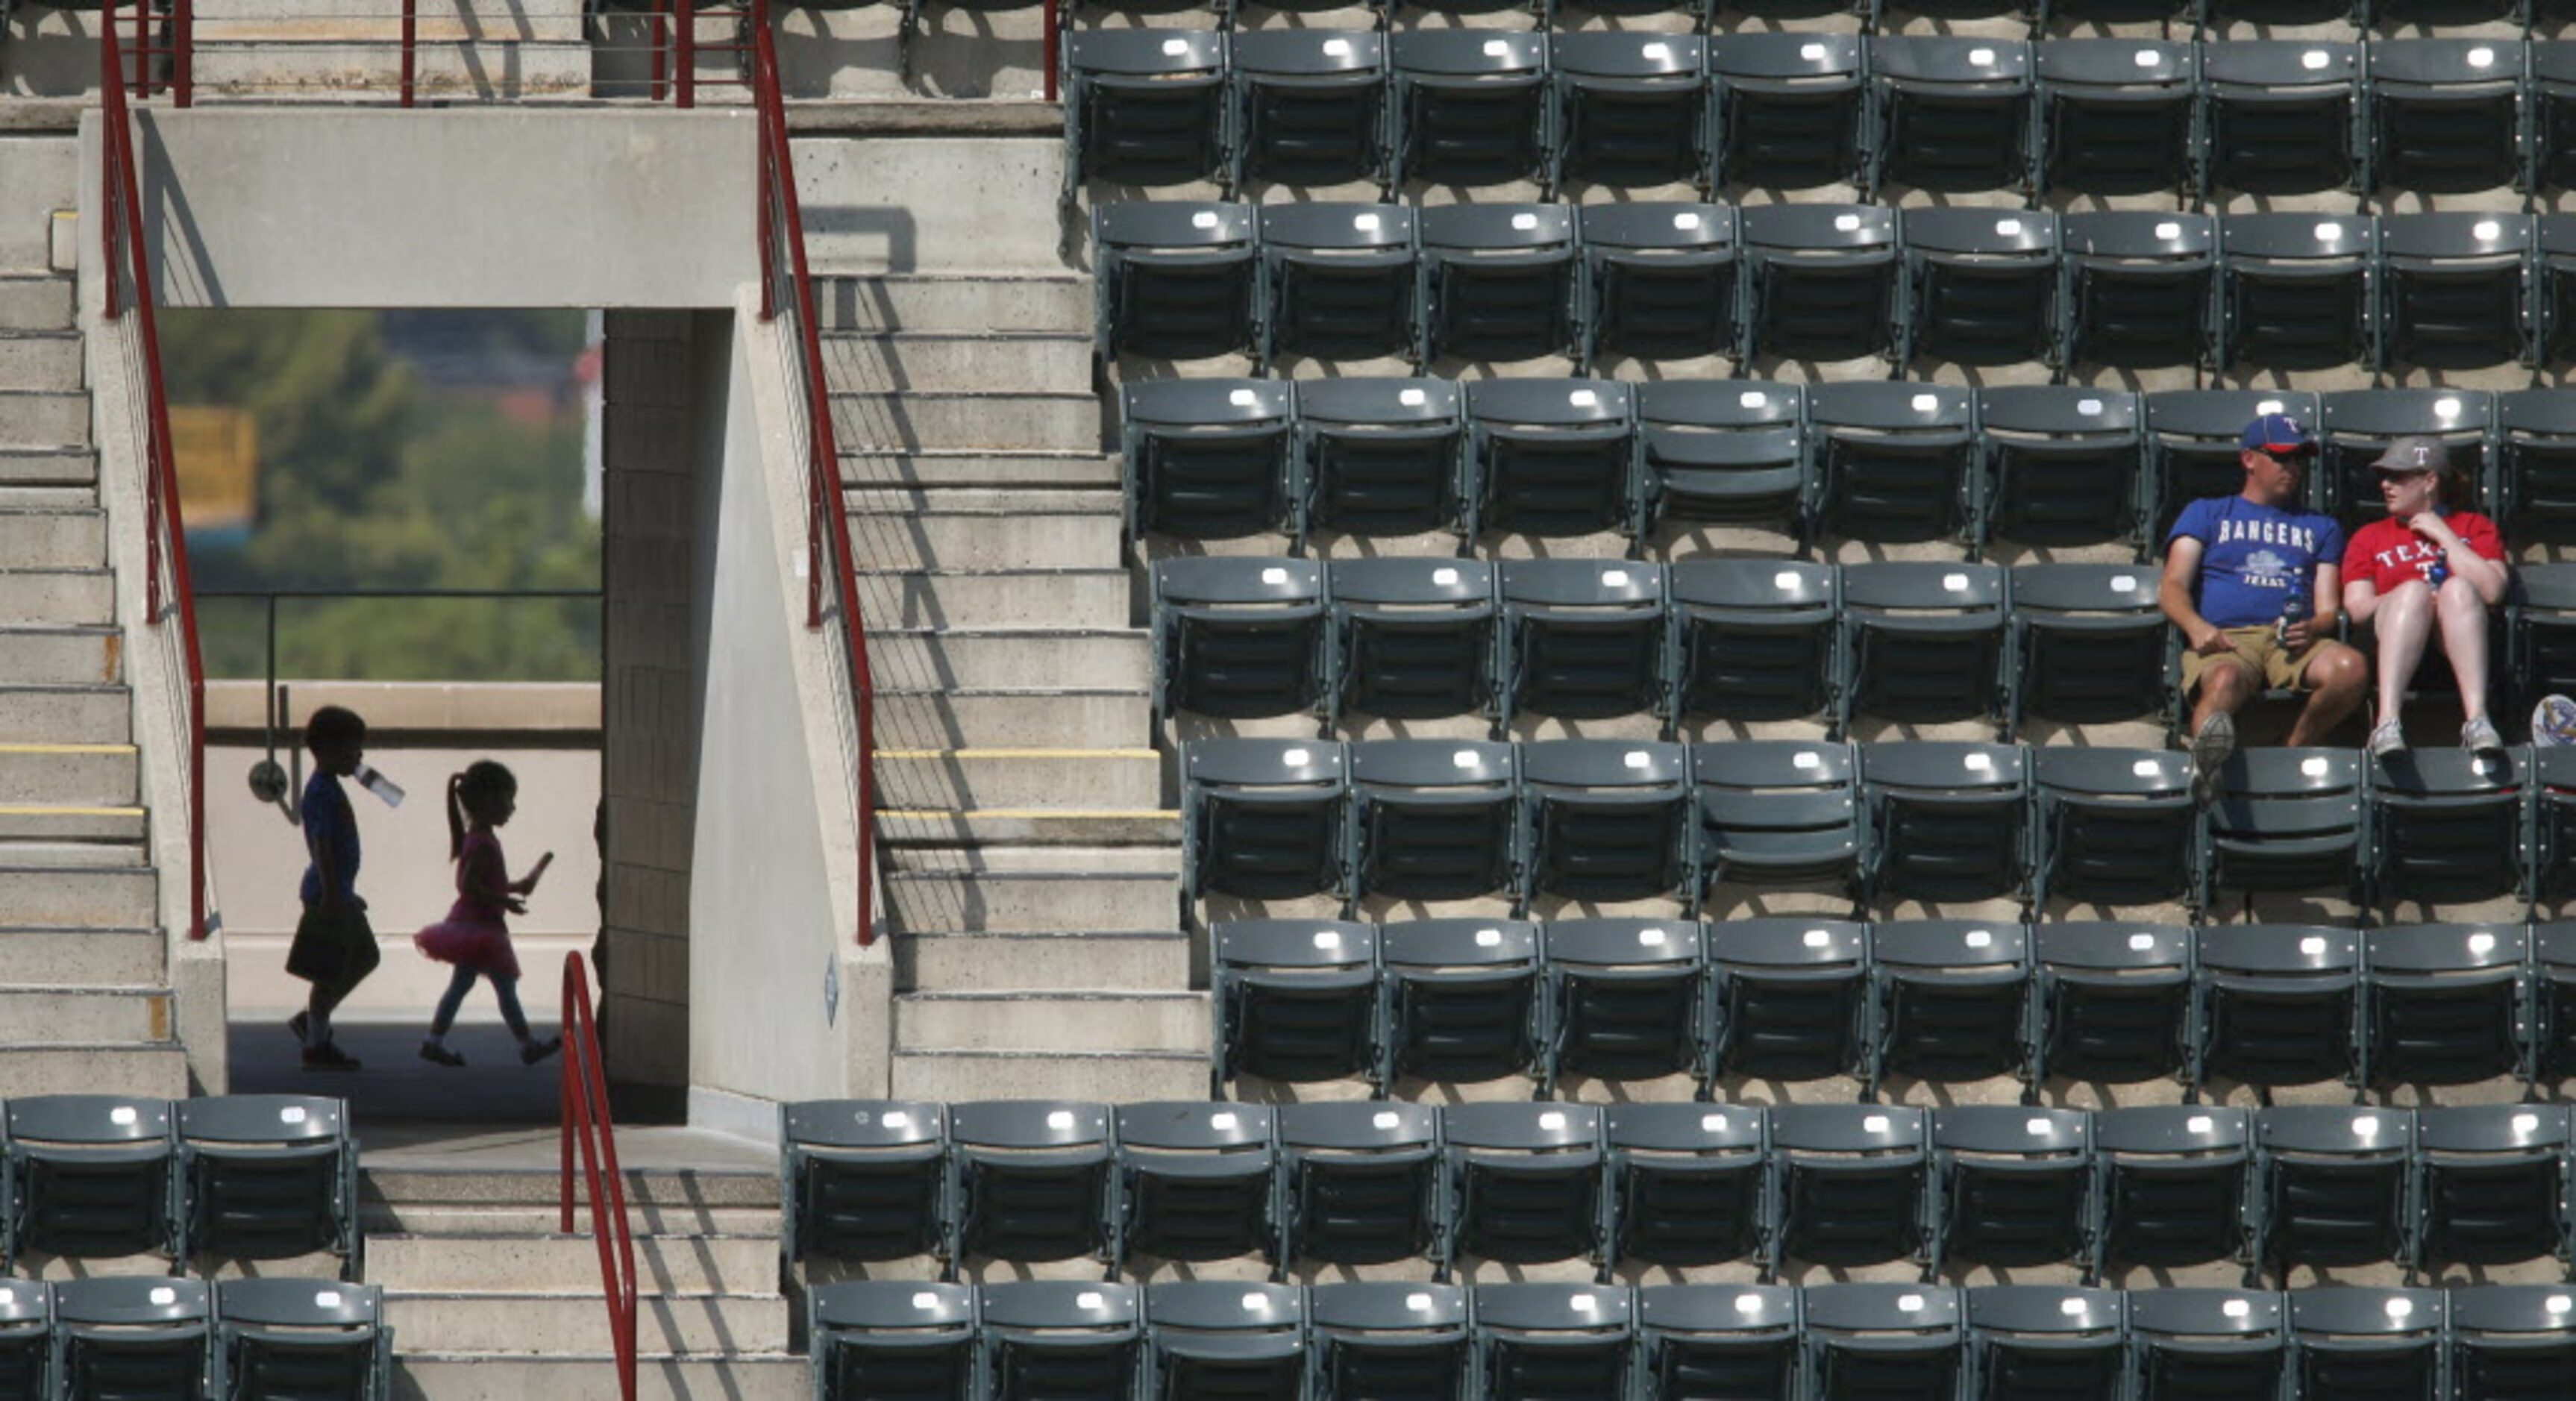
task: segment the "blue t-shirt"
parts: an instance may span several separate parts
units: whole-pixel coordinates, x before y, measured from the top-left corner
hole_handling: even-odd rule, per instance
[[[2344,547],[2343,531],[2330,516],[2302,511],[2285,511],[2236,496],[2195,499],[2180,512],[2167,541],[2190,537],[2202,542],[2203,552],[2195,593],[2198,611],[2212,624],[2226,629],[2271,623],[2280,617],[2283,601],[2293,587],[2312,600],[2317,563],[2340,565]]]
[[[334,894],[338,903],[354,902],[354,883],[360,863],[359,839],[353,811],[344,787],[334,774],[318,769],[307,782],[301,801],[300,817],[309,855],[315,857],[303,877],[300,893],[302,902],[309,906],[321,903],[323,892],[320,857],[328,856],[334,878]]]

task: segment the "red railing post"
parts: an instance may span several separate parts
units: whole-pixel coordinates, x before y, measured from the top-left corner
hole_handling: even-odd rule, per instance
[[[561,1146],[560,1232],[569,1235],[574,1227],[573,1162],[578,1144],[602,1275],[622,1399],[634,1401],[637,1395],[637,1287],[632,1242],[585,968],[580,953],[567,953],[562,981]]]
[[[1046,0],[1044,8],[1042,57],[1044,65],[1043,89],[1045,100],[1052,103],[1059,100],[1059,62],[1060,30],[1059,0]]]
[[[415,104],[417,65],[417,0],[403,0],[400,25],[400,106],[411,109]]]
[[[171,24],[173,37],[172,72],[174,98],[177,106],[187,108],[193,104],[193,0],[175,0]]]
[[[693,109],[695,102],[696,81],[695,66],[696,62],[695,31],[697,13],[695,0],[677,0],[677,30],[675,60],[676,82],[675,105],[682,109]]]

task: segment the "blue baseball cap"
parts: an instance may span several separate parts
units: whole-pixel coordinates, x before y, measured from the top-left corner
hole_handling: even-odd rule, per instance
[[[2306,430],[2287,414],[2269,413],[2259,417],[2248,425],[2241,436],[2240,443],[2243,450],[2263,452],[2276,457],[2312,454],[2316,449],[2316,443]]]

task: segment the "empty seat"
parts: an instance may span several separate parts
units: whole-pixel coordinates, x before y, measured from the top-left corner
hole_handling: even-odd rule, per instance
[[[1757,1106],[1637,1102],[1610,1104],[1603,1109],[1614,1236],[1607,1244],[1611,1260],[1673,1267],[1700,1266],[1763,1258],[1769,1223],[1766,1213],[1768,1168],[1764,1110]],[[1652,1360],[1657,1349],[1650,1348],[1649,1368],[1683,1365],[1679,1356]],[[1667,1393],[1663,1394],[1755,1395],[1759,1392]],[[1688,1344],[1670,1344],[1687,1354]]]
[[[2449,1351],[2451,1372],[2460,1401],[2541,1401],[2561,1389],[2571,1368],[2576,1368],[2576,1310],[2571,1310],[2565,1286],[2557,1284],[2499,1285],[2453,1291],[2449,1303]]]
[[[1050,1398],[1082,1396],[1115,1397],[1131,1393],[1141,1363],[1142,1305],[1136,1286],[1114,1282],[1055,1280],[1015,1280],[981,1286],[976,1293],[984,1384],[980,1394],[996,1401],[1046,1401]]]
[[[1822,362],[1891,356],[1898,348],[1897,330],[1899,249],[1894,211],[1878,206],[1800,203],[1751,207],[1740,210],[1739,227],[1748,267],[1743,358]]]
[[[1739,257],[1735,212],[1729,205],[1639,202],[1578,206],[1576,214],[1585,272],[1583,301],[1586,308],[1582,362],[1587,370],[1605,354],[1651,359],[1686,359],[1734,353],[1737,343]]]
[[[2042,923],[2034,931],[2034,994],[2042,1030],[2035,1049],[2032,1077],[2034,1085],[2050,1077],[2123,1084],[2179,1077],[2187,1066],[2192,931],[2185,926],[2099,921]]]
[[[2134,211],[2068,214],[2061,221],[2062,250],[2068,285],[2065,362],[2129,369],[2199,366],[2214,355],[2217,323],[2213,297],[2218,265],[2216,227],[2206,214]]]
[[[1290,456],[1293,391],[1286,382],[1249,379],[1174,379],[1129,384],[1121,390],[1128,522],[1131,535],[1151,533],[1187,539],[1226,539],[1288,530],[1292,519]]]
[[[1732,32],[1712,37],[1708,55],[1720,142],[1716,173],[1723,187],[1807,190],[1836,185],[1859,185],[1866,177],[1861,126],[1867,100],[1859,38],[1849,34]]]
[[[1394,34],[1391,50],[1396,100],[1393,172],[1398,186],[1408,181],[1476,187],[1545,179],[1547,163],[1547,35],[1536,33],[1475,30],[1408,30]]]
[[[1965,1290],[1972,1375],[1976,1378],[1975,1401],[2000,1401],[2027,1396],[2082,1397],[2121,1396],[2127,1369],[2126,1297],[2118,1291],[2049,1285],[2002,1285]]]
[[[2561,745],[2533,750],[2533,854],[2535,899],[2558,900],[2576,874],[2570,865],[2570,856],[2576,856],[2576,757],[2557,753]]]
[[[2285,1307],[2280,1293],[2216,1288],[2159,1288],[2132,1290],[2128,1298],[2135,1395],[2155,1401],[2181,1401],[2185,1398],[2243,1398],[2247,1401],[2266,1401],[2280,1394],[2286,1342]]]
[[[786,1180],[783,1196],[782,1253],[789,1262],[819,1258],[847,1261],[898,1260],[943,1252],[947,1193],[944,1107],[935,1103],[883,1100],[826,1100],[787,1104],[782,1109],[782,1170]]]
[[[1952,742],[1876,742],[1861,749],[1863,792],[1872,835],[1865,884],[1872,896],[1942,900],[1982,900],[2018,895],[2026,882],[2026,752],[2015,746]]]
[[[1844,381],[1815,385],[1808,394],[1810,432],[1817,463],[1817,528],[1824,535],[1875,543],[1915,543],[1970,539],[1977,513],[1978,448],[1973,426],[1973,401],[1965,389],[1935,384]],[[1854,603],[1849,574],[1845,579],[1845,604]]]
[[[2379,220],[2379,364],[2382,369],[2400,365],[2466,369],[2532,362],[2537,342],[2529,285],[2536,227],[2527,216],[2449,212],[2381,216]]]
[[[1801,1351],[1800,1290],[1780,1285],[1679,1284],[1646,1286],[1637,1291],[1641,1395],[1664,1401],[1701,1397],[1748,1398],[1794,1396]]]
[[[2132,565],[2030,564],[2015,567],[2010,580],[2013,658],[2018,678],[2010,693],[2012,729],[2029,716],[2061,724],[2087,724],[2163,717],[2171,708],[2167,655],[2169,631],[2156,600],[2157,576],[2149,569]]]
[[[1686,751],[1679,744],[1579,739],[1524,745],[1521,756],[1526,813],[1523,828],[1529,847],[1523,870],[1528,890],[1593,900],[1635,900],[1671,894],[1683,886],[1689,865],[1690,801]]]
[[[2094,1169],[2089,1116],[2082,1111],[1992,1104],[1935,1108],[1930,1131],[1941,1204],[1935,1260],[1937,1267],[1954,1270],[1962,1264],[1999,1268],[2085,1262],[2091,1231]],[[2038,1368],[2037,1359],[2022,1359],[2021,1366]],[[1988,1387],[1989,1395],[2013,1395]]]
[[[341,1257],[344,1276],[357,1273],[361,1243],[357,1213],[358,1145],[349,1130],[344,1101],[319,1096],[235,1095],[195,1098],[177,1102],[177,1129],[185,1171],[185,1247],[190,1256],[279,1259],[326,1251]]]
[[[2147,423],[2150,442],[2152,527],[2147,536],[2148,547],[2161,553],[2179,511],[2191,501],[2205,497],[2235,495],[2243,490],[2241,435],[2246,424],[2262,415],[2279,414],[2313,428],[2322,418],[2318,395],[2303,391],[2203,390],[2158,392],[2147,397]],[[2310,509],[2324,509],[2322,491],[2314,480],[2301,482]]]
[[[2357,1082],[2359,1075],[2359,940],[2354,930],[2284,925],[2232,925],[2204,927],[2198,938],[2197,981],[2201,1003],[2196,1081],[2219,1078],[2265,1088],[2335,1081]]]
[[[1458,899],[1517,890],[1519,794],[1515,751],[1505,743],[1424,739],[1369,741],[1352,748],[1354,899],[1373,894],[1391,894],[1410,899]]]
[[[1778,916],[1711,923],[1705,935],[1716,986],[1716,1053],[1720,1074],[1757,1080],[1806,1081],[1862,1074],[1868,1053],[1869,978],[1866,928],[1852,921]]]
[[[1668,584],[1677,639],[1675,709],[1681,717],[1738,720],[1778,720],[1837,713],[1839,574],[1833,566],[1814,562],[1689,559],[1671,565]]]
[[[2207,858],[2200,865],[2206,906],[2208,890],[2327,891],[2358,900],[2362,874],[2362,772],[2358,755],[2350,750],[2277,748],[2239,751],[2221,770],[2221,795],[2207,810]]]
[[[1896,359],[1903,365],[1923,359],[1981,366],[2049,362],[2058,346],[2058,238],[2055,215],[2040,211],[1961,209],[1910,209],[1901,216],[1906,263],[1906,331]]]
[[[2135,541],[2145,450],[2140,402],[2130,393],[2071,386],[2011,386],[1978,390],[1976,406],[1987,505],[1981,539],[2044,547],[2088,546]]]
[[[1368,1401],[1372,1398],[1400,1397],[1422,1401],[1464,1401],[1471,1395],[1472,1355],[1467,1292],[1456,1285],[1384,1282],[1340,1282],[1313,1286],[1308,1297],[1314,1401]]]
[[[52,1287],[42,1280],[0,1280],[0,1394],[29,1401],[47,1401],[52,1396],[50,1367],[53,1344]]]
[[[2521,45],[2492,39],[2409,38],[2373,40],[2366,48],[2366,72],[2370,106],[2370,170],[2377,187],[2420,193],[2460,193],[2523,186],[2521,119]]]
[[[2043,192],[2094,195],[2141,195],[2165,190],[2185,194],[2195,189],[2194,126],[2198,53],[2189,42],[2120,38],[2047,40],[2034,45],[2038,180]]]
[[[1375,928],[1351,921],[1281,919],[1226,922],[1212,930],[1211,998],[1217,1029],[1212,1077],[1219,1088],[1238,1074],[1294,1083],[1375,1076],[1380,1062]]]
[[[2022,1073],[2026,1063],[2029,932],[2016,922],[1970,920],[1921,920],[1877,923],[1871,937],[1875,1010],[1870,1082],[1873,1088],[1888,1073],[1939,1083],[1967,1082]]]
[[[1518,361],[1574,353],[1574,304],[1577,262],[1572,210],[1557,204],[1430,205],[1419,212],[1423,331],[1418,360],[1459,359],[1474,362]]]
[[[2411,1110],[2299,1104],[2265,1109],[2255,1115],[2262,1194],[2263,1266],[2284,1284],[2292,1266],[2346,1266],[2407,1259],[2411,1230],[2408,1198],[2413,1120]]]
[[[1653,520],[1770,525],[1794,540],[1805,536],[1809,476],[1803,424],[1805,396],[1803,386],[1761,381],[1684,381],[1654,381],[1638,386],[1637,407],[1644,505]],[[1704,562],[1682,561],[1684,568]]]
[[[1114,1179],[1110,1117],[1106,1105],[1076,1101],[1020,1100],[953,1103],[948,1109],[954,1191],[950,1260],[1054,1261],[1083,1257],[1110,1258],[1110,1216]]]
[[[1608,380],[1529,377],[1478,380],[1467,385],[1466,402],[1475,487],[1471,501],[1471,536],[1487,532],[1559,537],[1632,529],[1635,515],[1633,391],[1630,385]]]
[[[1875,37],[1868,48],[1876,121],[1871,190],[1891,185],[1936,192],[2025,191],[2032,187],[2028,142],[2032,96],[2032,61],[2029,46],[2017,41],[1944,35]]]
[[[2576,1074],[2576,924],[2542,924],[2534,927],[2535,1019],[2541,1042],[2538,1051],[2538,1078],[2554,1084]]]
[[[2351,528],[2386,515],[2373,464],[2399,437],[2428,436],[2443,439],[2458,472],[2473,492],[2483,482],[2488,428],[2493,416],[2494,396],[2482,391],[2444,388],[2384,388],[2331,392],[2321,397],[2318,465],[2310,493],[2322,492],[2327,508]]]
[[[2366,1034],[2371,1080],[2378,1085],[2464,1084],[2523,1073],[2528,1066],[2521,1030],[2526,1002],[2526,964],[2530,943],[2520,926],[2434,925],[2397,926],[2370,930],[2363,935],[2369,1012]]]
[[[2576,541],[2576,392],[2543,389],[2506,393],[2497,398],[2496,520],[2515,544]],[[2576,670],[2559,674],[2576,678]]]
[[[2535,190],[2565,190],[2576,187],[2576,43],[2544,42],[2537,37],[2525,45],[2529,76],[2529,98],[2533,156],[2530,180]]]
[[[2035,903],[2051,895],[2106,906],[2142,905],[2181,900],[2191,892],[2190,874],[2197,847],[2198,812],[2189,795],[2192,769],[2188,754],[2159,750],[2082,747],[2045,747],[2032,751],[2037,850],[2033,866]]]
[[[1554,184],[1572,181],[1625,188],[1676,184],[1705,185],[1708,98],[1704,72],[1704,41],[1696,35],[1635,32],[1562,32],[1551,39],[1549,59],[1556,92]]]
[[[1404,205],[1321,203],[1264,205],[1259,209],[1262,356],[1266,364],[1288,355],[1333,360],[1413,355],[1419,339],[1416,213]],[[1327,405],[1328,422],[1342,421],[1369,401]],[[1377,390],[1382,382],[1360,380],[1344,391],[1345,397]],[[1420,530],[1447,521],[1437,516]]]
[[[220,1321],[217,1346],[227,1395],[245,1397],[309,1397],[369,1401],[392,1394],[392,1330],[384,1323],[382,1289],[377,1285],[291,1278],[235,1278],[216,1285],[216,1313]]]
[[[1155,1398],[1207,1397],[1214,1401],[1303,1401],[1305,1377],[1304,1290],[1292,1285],[1234,1281],[1177,1279],[1152,1282],[1144,1291],[1147,1352],[1143,1395]]]
[[[1313,186],[1385,179],[1384,126],[1388,80],[1382,34],[1366,30],[1267,29],[1238,31],[1230,36],[1229,70],[1236,101],[1235,180]]]
[[[2538,359],[2546,365],[2562,365],[2576,359],[2576,219],[2564,214],[2543,214],[2535,222],[2537,249],[2532,275],[2531,298],[2540,333]],[[2576,44],[2537,46],[2576,49]]]
[[[1505,560],[1498,568],[1504,626],[1504,718],[1531,715],[1591,719],[1664,712],[1666,621],[1663,567],[1648,563],[1578,559]]]
[[[1363,378],[1304,381],[1299,395],[1297,445],[1307,493],[1305,516],[1310,528],[1371,537],[1463,529],[1464,496],[1461,479],[1465,425],[1462,398],[1456,384],[1433,380]],[[1411,565],[1417,561],[1342,561],[1332,574],[1336,598],[1346,596],[1344,573],[1356,564]]]
[[[1405,558],[1335,561],[1330,571],[1338,670],[1335,710],[1394,718],[1427,718],[1492,712],[1498,701],[1494,656],[1498,621],[1491,565],[1478,561]]]
[[[1278,1240],[1272,1214],[1275,1186],[1271,1109],[1259,1104],[1153,1102],[1119,1105],[1113,1112],[1117,1147],[1119,1215],[1116,1258],[1122,1262],[1139,1255],[1164,1260],[1203,1261],[1270,1256]]]
[[[2481,755],[2445,747],[2408,749],[2375,759],[2368,820],[2374,851],[2372,888],[2375,899],[2427,902],[2464,902],[2522,895],[2528,886],[2522,862],[2528,749]]]
[[[1538,928],[1525,921],[1453,918],[1392,923],[1381,928],[1381,968],[1389,1014],[1387,1083],[1407,1077],[1446,1082],[1483,1082],[1531,1072],[1537,1066],[1542,998]]]
[[[1490,1401],[1553,1401],[1557,1398],[1628,1396],[1634,1339],[1633,1292],[1625,1287],[1559,1283],[1480,1283],[1472,1293],[1480,1395]]]
[[[1432,1106],[1402,1102],[1322,1102],[1281,1105],[1277,1111],[1276,1129],[1283,1180],[1280,1259],[1284,1263],[1304,1259],[1333,1264],[1385,1263],[1430,1255],[1439,1218],[1437,1120]]]
[[[2100,1176],[2097,1188],[2101,1225],[2095,1239],[2094,1274],[2134,1266],[2171,1267],[2250,1259],[2251,1240],[2246,1215],[2253,1161],[2251,1124],[2243,1110],[2208,1106],[2149,1106],[2097,1112],[2092,1127]],[[2132,1294],[2133,1322],[2138,1302],[2148,1296],[2169,1297],[2178,1291],[2157,1288]],[[2167,1391],[2160,1395],[2199,1394]]]
[[[2219,364],[2306,371],[2370,361],[2372,340],[2371,275],[2375,252],[2372,221],[2365,217],[2281,213],[2233,215],[2221,221],[2224,303]]]
[[[2568,1256],[2568,1238],[2559,1207],[2561,1176],[2570,1146],[2570,1110],[2562,1104],[2488,1104],[2419,1109],[2416,1114],[2416,1250],[2410,1265],[2438,1270],[2450,1266],[2493,1266],[2556,1256],[2563,1264]]]
[[[1858,877],[1862,843],[1855,757],[1849,745],[1816,741],[1782,740],[1696,744],[1691,755],[1698,820],[1698,895],[1726,882],[1760,887],[1821,886],[1852,892]]]
[[[1804,1291],[1805,1346],[1815,1401],[1897,1401],[1901,1398],[1954,1395],[1964,1368],[1964,1334],[1959,1291],[1943,1286],[1863,1283],[1823,1285]]]
[[[1999,719],[2005,713],[2006,575],[1999,565],[1890,561],[1847,565],[1842,571],[1844,653],[1847,672],[1843,693],[1845,723],[1853,713],[1905,724]]]
[[[209,1397],[214,1327],[210,1286],[202,1280],[142,1276],[70,1279],[54,1286],[55,1345],[55,1396],[68,1401],[113,1401],[149,1397],[157,1401],[205,1401]]]
[[[1709,985],[1699,928],[1695,922],[1638,918],[1551,920],[1541,931],[1550,1013],[1544,1082],[1551,1089],[1566,1074],[1612,1081],[1650,1080],[1682,1073],[1704,1081],[1708,1059],[1707,997]]]
[[[1327,741],[1224,739],[1193,741],[1182,750],[1184,908],[1209,891],[1261,900],[1291,898],[1345,890],[1347,758],[1343,745]]]
[[[2210,189],[2259,195],[2304,194],[2359,188],[2365,151],[2358,121],[2361,88],[2360,47],[2357,43],[2282,39],[2246,40],[2205,46],[2202,63],[2207,141],[2207,181]]]
[[[2324,1287],[2289,1291],[2286,1295],[2290,1323],[2291,1381],[2299,1396],[2367,1397],[2374,1401],[2440,1401],[2451,1394],[2443,1377],[2442,1356],[2446,1339],[2446,1296],[2441,1290],[2351,1287]]]
[[[1932,1213],[1926,1112],[1918,1108],[1867,1104],[1792,1104],[1772,1107],[1769,1116],[1779,1215],[1778,1256],[1808,1264],[1846,1266],[1906,1260],[1929,1264]],[[1813,1345],[1816,1321],[1812,1313],[1817,1291],[1809,1291],[1809,1335]]]
[[[1190,556],[1156,562],[1152,575],[1158,718],[1180,713],[1236,718],[1323,713],[1328,667],[1328,621],[1321,565],[1309,560]]]
[[[21,1261],[29,1253],[81,1257],[114,1257],[153,1254],[176,1257],[181,1244],[172,1211],[176,1148],[169,1102],[109,1095],[57,1094],[14,1097],[6,1105],[11,1255]]]
[[[1229,203],[1122,201],[1102,204],[1092,211],[1093,236],[1101,306],[1100,343],[1105,354],[1192,360],[1247,351],[1253,347],[1255,261],[1251,209]]]
[[[1462,1256],[1513,1264],[1531,1264],[1568,1260],[1599,1262],[1604,1163],[1599,1106],[1551,1103],[1475,1102],[1448,1105],[1442,1114],[1449,1238],[1443,1262]]]
[[[1068,201],[1084,180],[1150,188],[1221,179],[1231,172],[1230,154],[1225,145],[1226,34],[1210,30],[1082,28],[1067,35],[1064,55]]]

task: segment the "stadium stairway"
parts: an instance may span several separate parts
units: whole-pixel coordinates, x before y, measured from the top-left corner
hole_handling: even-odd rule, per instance
[[[108,535],[91,434],[91,406],[71,275],[55,271],[50,211],[74,207],[72,137],[0,138],[0,207],[14,214],[0,234],[0,1097],[86,1089],[183,1096],[189,1087],[175,1028],[155,870],[151,865]]]
[[[195,79],[199,98],[307,99],[346,102],[353,93],[388,92],[400,84],[401,5],[395,0],[205,0],[194,7]],[[586,37],[582,0],[468,0],[421,11],[417,21],[417,91],[423,100],[510,100],[587,97],[593,77],[594,52]]]

